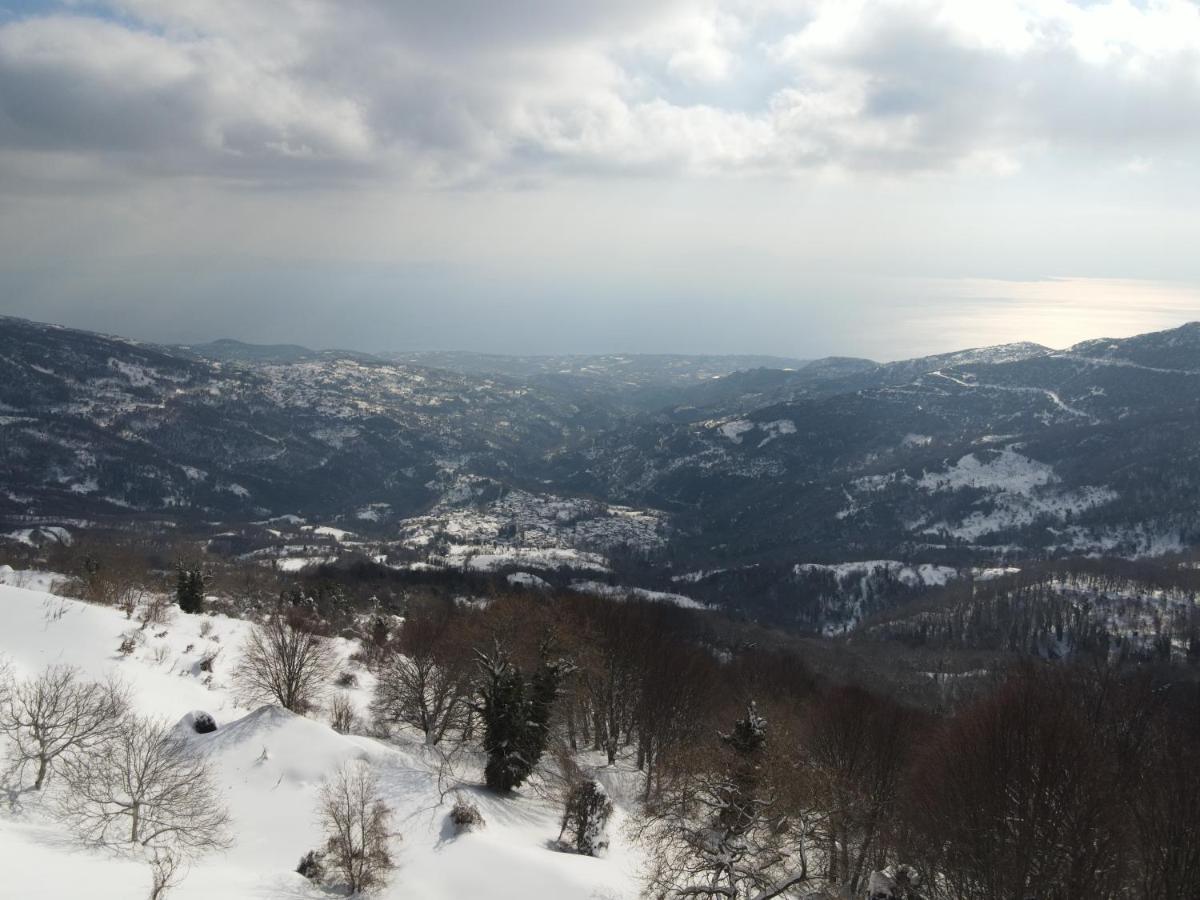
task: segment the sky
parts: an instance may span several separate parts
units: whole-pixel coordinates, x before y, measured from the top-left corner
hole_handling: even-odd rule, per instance
[[[91,0],[0,3],[0,312],[155,341],[195,342],[222,337],[368,350],[453,349],[521,353],[665,352],[766,353],[805,358],[837,354],[889,359],[1022,339],[1062,347],[1079,340],[1166,328],[1200,318],[1200,8],[1195,0],[462,0]]]

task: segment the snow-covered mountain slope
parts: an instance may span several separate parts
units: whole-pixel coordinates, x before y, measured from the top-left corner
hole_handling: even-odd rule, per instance
[[[477,803],[487,823],[481,831],[456,836],[446,820],[453,797],[443,801],[438,778],[438,757],[417,740],[385,742],[371,737],[337,734],[323,722],[298,716],[276,707],[245,709],[234,700],[227,681],[248,623],[219,616],[190,616],[175,610],[166,624],[148,627],[134,652],[126,657],[116,651],[124,635],[139,629],[118,611],[60,598],[48,592],[0,585],[0,651],[18,675],[33,675],[50,663],[71,663],[93,680],[115,676],[128,685],[136,710],[174,722],[199,709],[215,716],[219,730],[203,736],[188,732],[192,749],[207,755],[232,819],[233,847],[198,861],[172,897],[189,900],[214,897],[263,900],[296,900],[331,896],[294,872],[301,855],[321,844],[315,808],[322,780],[348,759],[366,759],[379,779],[399,832],[390,849],[397,867],[381,897],[429,900],[487,897],[503,900],[582,900],[637,897],[638,858],[614,823],[610,854],[600,860],[562,853],[549,847],[558,832],[557,811],[528,788],[509,800],[479,790],[480,768],[471,760],[460,769],[461,791]],[[5,872],[0,895],[18,900],[56,900],[80,896],[104,900],[125,900],[146,895],[150,879],[146,865],[82,847],[47,812],[44,799],[27,792],[0,806],[0,871]],[[619,801],[622,772],[617,768],[598,771]],[[371,682],[360,670],[352,700],[362,706]],[[218,650],[211,678],[198,667],[199,658]],[[342,641],[338,647],[346,667],[352,645]]]
[[[300,553],[291,540],[229,549],[286,568],[348,552],[399,563],[476,571],[577,569],[574,578],[637,565],[637,587],[665,592],[679,571],[757,569],[753,587],[740,575],[706,580],[698,603],[735,606],[792,626],[811,627],[812,616],[795,617],[794,564],[879,559],[957,566],[992,565],[1030,556],[1090,553],[1149,555],[1200,543],[1200,325],[1054,351],[1030,343],[991,347],[885,364],[851,358],[719,374],[731,361],[681,357],[628,357],[485,360],[446,357],[460,372],[353,354],[223,346],[220,362],[186,351],[0,318],[0,540],[33,544],[98,523],[165,529],[204,522],[214,536],[290,514],[359,535]]]
[[[1092,559],[1061,563],[1041,563],[1026,571],[1009,570],[976,573],[974,586],[958,583],[873,618],[856,633],[857,640],[901,640],[936,651],[977,650],[1020,653],[1058,659],[1084,653],[1124,665],[1132,662],[1189,663],[1200,657],[1200,605],[1196,589],[1200,579],[1193,565]]]
[[[587,429],[615,424],[611,411],[573,396],[503,380],[336,355],[285,363],[223,364],[172,349],[0,317],[0,426],[2,437],[0,515],[33,517],[225,517],[244,520],[287,513],[345,514],[373,503],[386,503],[400,514],[412,514],[438,498],[437,479],[448,471],[521,472],[530,462]]]

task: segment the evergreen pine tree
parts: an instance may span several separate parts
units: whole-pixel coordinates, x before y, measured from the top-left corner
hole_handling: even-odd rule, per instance
[[[613,809],[613,805],[602,785],[594,779],[587,779],[576,784],[569,793],[566,799],[559,837],[560,843],[565,835],[569,836],[570,845],[580,854],[594,856],[602,853],[608,848],[607,825]]]
[[[504,652],[497,646],[491,654],[478,653],[482,677],[479,689],[479,701],[477,708],[484,725],[483,747],[487,755],[485,770],[485,781],[488,787],[499,792],[509,792],[523,781],[523,761],[521,757],[525,704],[523,680]]]
[[[760,755],[766,744],[767,722],[757,713],[756,704],[752,700],[747,706],[745,717],[737,720],[729,733],[720,735],[722,742],[735,753],[735,761],[723,796],[717,823],[730,839],[737,838],[752,827],[760,814],[757,790],[760,779]]]
[[[535,768],[547,744],[549,720],[557,697],[561,680],[561,664],[550,659],[550,647],[548,642],[542,642],[538,667],[530,680],[528,691],[528,709],[524,739],[524,755],[527,760],[530,773]]]
[[[202,570],[197,567],[186,567],[181,565],[177,570],[176,591],[176,601],[183,612],[193,614],[197,614],[203,611],[205,590],[205,580]]]
[[[537,671],[529,680],[515,667],[501,648],[497,645],[490,655],[477,651],[482,678],[479,687],[479,702],[476,706],[484,725],[483,746],[488,758],[485,767],[485,782],[492,790],[507,793],[520,786],[532,773],[545,749],[549,720],[558,690],[560,670],[558,664],[548,660],[545,646]]]

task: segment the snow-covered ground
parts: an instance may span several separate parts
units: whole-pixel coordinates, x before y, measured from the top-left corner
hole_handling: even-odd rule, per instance
[[[825,564],[808,563],[795,565],[794,570],[797,574],[825,571],[832,573],[841,586],[862,581],[883,572],[908,586],[938,586],[946,584],[950,579],[958,576],[958,570],[952,567],[925,563],[909,564],[894,560],[872,560]]]
[[[974,510],[957,523],[940,522],[915,524],[926,534],[946,533],[964,540],[973,541],[1002,530],[1027,526],[1038,520],[1058,522],[1117,499],[1117,493],[1105,486],[1082,486],[1072,491],[1059,487],[1060,480],[1051,466],[1024,456],[1010,445],[999,450],[992,458],[985,460],[974,454],[964,456],[941,472],[925,473],[917,483],[920,488],[932,493],[972,488],[988,491],[990,498],[984,509]]]
[[[867,560],[827,564],[809,563],[795,564],[793,574],[798,578],[827,573],[832,576],[836,584],[835,596],[825,597],[824,624],[821,631],[827,636],[843,634],[854,629],[868,613],[878,591],[890,580],[910,588],[942,586],[961,574],[953,567],[928,563],[907,563],[895,560]]]
[[[167,623],[142,630],[119,611],[54,596],[48,574],[6,571],[0,589],[0,650],[19,677],[35,674],[50,663],[70,663],[95,680],[114,675],[129,685],[136,712],[176,722],[193,710],[209,711],[220,725],[215,733],[188,737],[197,751],[207,754],[232,817],[233,847],[196,862],[173,899],[248,898],[299,900],[338,895],[316,887],[294,872],[301,855],[322,843],[314,806],[322,780],[345,761],[361,757],[372,766],[393,809],[398,834],[391,847],[397,868],[381,898],[444,900],[487,898],[519,900],[615,900],[637,896],[638,857],[621,833],[622,808],[619,804],[608,857],[595,859],[558,852],[549,847],[558,832],[557,809],[527,788],[513,799],[502,799],[477,788],[479,770],[470,760],[461,771],[464,792],[479,805],[487,824],[478,832],[456,836],[446,820],[452,797],[443,802],[439,790],[437,757],[416,739],[388,741],[337,734],[322,721],[300,717],[276,707],[246,709],[237,703],[227,683],[249,623],[217,615],[189,616],[174,609]],[[57,900],[85,896],[92,900],[125,900],[147,896],[150,875],[145,864],[81,846],[46,812],[42,798],[25,791],[14,803],[0,802],[0,896],[23,900]],[[629,776],[619,769],[601,769],[596,773],[619,801]],[[362,708],[372,679],[361,669],[351,698]],[[133,630],[143,637],[129,657],[116,652],[123,636]],[[217,652],[211,676],[199,669],[201,657]],[[348,669],[352,643],[339,640],[338,648]]]
[[[642,588],[611,585],[592,580],[578,579],[571,582],[571,589],[578,592],[619,600],[630,599],[670,603],[684,608],[705,609],[705,605],[688,596],[672,592],[656,591]]]
[[[488,497],[489,492],[500,492],[500,486],[492,480],[475,476],[457,475],[444,487],[442,499],[425,515],[402,520],[397,527],[401,545],[414,549],[424,549],[441,538],[455,548],[503,545],[535,549],[569,549],[602,553],[620,545],[647,550],[659,549],[665,545],[669,529],[667,516],[659,511],[606,504],[593,500],[505,489],[498,496]]]

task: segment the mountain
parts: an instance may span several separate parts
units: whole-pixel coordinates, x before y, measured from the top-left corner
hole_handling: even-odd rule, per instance
[[[639,356],[503,358],[452,353],[392,358],[224,342],[198,347],[163,347],[14,319],[0,319],[0,520],[18,536],[34,528],[110,522],[244,523],[288,515],[371,535],[370,552],[441,566],[567,568],[638,580],[639,587],[699,602],[741,606],[755,615],[805,627],[840,626],[871,610],[846,611],[847,590],[802,566],[880,560],[954,569],[1043,556],[1153,554],[1200,544],[1200,324],[1126,339],[1086,342],[1062,351],[1020,343],[891,363],[839,358],[768,369],[759,358]],[[882,595],[890,603],[910,589],[886,583]]]
[[[697,385],[685,393],[675,414],[693,418],[741,412],[807,397],[818,397],[846,394],[865,389],[904,384],[927,373],[963,365],[1019,361],[1045,355],[1051,352],[1048,348],[1033,343],[1023,342],[967,350],[933,356],[882,364],[866,359],[850,357],[832,357],[816,360],[795,369],[761,368],[738,372]]]
[[[811,364],[806,360],[756,355],[611,354],[601,355],[506,356],[489,354],[430,351],[384,354],[385,358],[400,364],[436,367],[475,377],[492,376],[510,379],[552,390],[565,391],[600,402],[615,404],[626,413],[651,411],[679,402],[681,390],[702,389],[706,385],[751,370],[771,371],[785,378]]]
[[[522,385],[330,354],[288,363],[265,361],[214,362],[178,348],[159,347],[13,319],[0,320],[0,356],[4,486],[0,512],[25,522],[40,516],[194,518],[255,518],[291,512],[331,517],[369,503],[387,504],[402,512],[414,512],[437,499],[439,478],[463,468],[501,473],[529,457],[559,446],[574,433],[613,423],[602,410],[547,391],[533,391]]]

